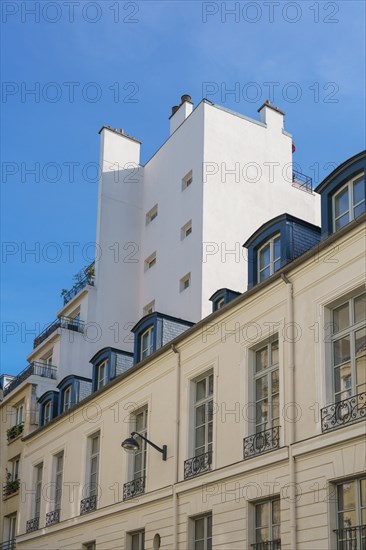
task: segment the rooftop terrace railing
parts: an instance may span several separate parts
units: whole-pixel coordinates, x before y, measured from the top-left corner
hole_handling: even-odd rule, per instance
[[[15,378],[5,387],[3,393],[4,397],[12,391],[31,375],[35,375],[47,378],[54,379],[56,378],[57,367],[39,362],[32,362]]]
[[[33,348],[35,348],[41,343],[49,336],[59,328],[64,328],[73,331],[82,333],[84,330],[84,322],[79,320],[64,316],[61,316],[47,326],[34,340],[33,344]]]
[[[312,178],[296,170],[293,170],[292,175],[292,180],[296,187],[298,187],[308,192],[312,192],[313,188],[313,185]]]

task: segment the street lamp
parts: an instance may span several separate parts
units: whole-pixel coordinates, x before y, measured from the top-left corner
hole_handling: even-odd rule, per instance
[[[134,436],[138,436],[150,445],[155,449],[162,454],[162,458],[165,462],[167,458],[167,446],[163,444],[162,449],[150,441],[145,437],[136,431],[132,432],[130,437],[124,440],[121,445],[124,450],[128,452],[133,452],[139,450],[140,446]]]

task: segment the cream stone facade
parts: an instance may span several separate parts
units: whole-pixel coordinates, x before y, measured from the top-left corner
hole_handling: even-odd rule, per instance
[[[324,408],[335,401],[331,383],[331,335],[329,330],[332,308],[365,294],[365,220],[365,216],[352,222],[311,250],[281,269],[270,278],[206,318],[65,413],[25,437],[19,507],[17,549],[116,549],[155,548],[181,550],[200,548],[230,550],[252,548],[260,514],[257,506],[265,502],[280,510],[279,520],[270,519],[268,528],[277,531],[271,543],[263,543],[253,548],[313,549],[337,549],[337,508],[340,514],[337,484],[353,481],[360,487],[365,474],[365,402],[359,401],[354,409],[355,416],[335,429],[326,424]],[[278,341],[279,425],[263,445],[245,438],[255,437],[253,409],[256,350]],[[146,407],[147,412],[146,436],[158,446],[167,445],[167,461],[151,446],[147,445],[146,478],[142,491],[131,485],[133,456],[125,452],[121,444],[136,427],[136,415]],[[208,392],[211,399],[212,423],[211,448],[207,462],[187,463],[194,455],[194,415],[197,384],[211,373]],[[46,515],[54,510],[55,460],[63,452],[62,487],[59,522],[46,528]],[[26,534],[27,524],[34,517],[36,471],[41,463],[43,467],[39,528]],[[91,440],[98,434],[95,499],[90,498]],[[361,528],[357,533],[359,543],[341,548],[361,548],[366,538]],[[358,356],[360,370],[365,368],[365,349]],[[365,514],[363,499],[355,513]],[[246,443],[247,456],[243,460],[243,439]],[[202,542],[197,541],[202,529]]]

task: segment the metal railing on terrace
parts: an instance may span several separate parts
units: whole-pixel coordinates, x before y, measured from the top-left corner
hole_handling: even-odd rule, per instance
[[[293,170],[292,175],[293,186],[298,187],[308,192],[312,192],[313,186],[312,178],[296,170]]]
[[[85,276],[80,280],[68,291],[63,294],[63,300],[65,305],[81,291],[86,285],[94,286],[94,282],[95,278],[94,273],[94,261],[85,270]]]
[[[251,544],[251,547],[255,550],[280,550],[281,548],[281,539],[276,539],[268,541],[267,541],[255,543],[256,544]]]
[[[362,420],[366,418],[366,392],[361,393],[329,405],[321,409],[321,426],[322,432],[327,432]]]
[[[35,348],[41,343],[49,336],[59,328],[64,328],[73,331],[82,333],[84,330],[84,322],[78,319],[74,319],[69,317],[61,316],[47,326],[34,340],[33,344],[33,348]]]
[[[366,546],[366,525],[362,525],[358,526],[350,527],[335,530],[337,538],[337,550],[365,550]]]
[[[16,548],[16,540],[14,539],[9,539],[11,540],[4,541],[1,543],[0,544],[0,550],[15,550]]]
[[[25,380],[32,375],[35,375],[51,379],[55,379],[57,370],[55,366],[50,365],[39,362],[32,362],[13,380],[5,387],[3,393],[4,397],[12,391]]]

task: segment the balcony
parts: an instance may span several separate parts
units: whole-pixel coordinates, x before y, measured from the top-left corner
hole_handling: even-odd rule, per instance
[[[243,442],[243,456],[244,460],[251,458],[260,454],[263,454],[279,448],[279,427],[274,427],[269,429],[250,436],[245,438]]]
[[[311,193],[313,188],[312,178],[303,174],[299,171],[293,170],[292,174],[292,178],[293,186],[303,190],[307,192]]]
[[[39,362],[32,362],[5,388],[3,393],[4,397],[12,391],[25,380],[30,376],[35,375],[43,377],[52,379],[56,379],[56,374],[57,370],[56,367]]]
[[[131,481],[124,484],[123,489],[123,501],[128,500],[134,498],[139,495],[144,494],[145,490],[145,477],[142,477]]]
[[[337,429],[347,425],[355,423],[366,418],[366,391],[359,394],[330,405],[321,409],[321,428],[323,433]]]
[[[8,443],[12,442],[15,439],[22,434],[24,430],[24,426],[23,422],[14,426],[13,426],[7,430],[7,437]]]
[[[39,528],[39,517],[36,517],[26,522],[26,533],[32,532],[38,530]]]
[[[7,541],[3,541],[1,544],[0,542],[0,550],[15,550],[16,548],[16,539],[11,539]]]
[[[212,462],[212,456],[213,452],[211,451],[206,452],[206,453],[193,457],[189,459],[184,462],[184,479],[189,479],[196,476],[207,472],[211,470]]]
[[[281,548],[281,539],[277,539],[269,541],[268,541],[251,544],[251,547],[255,550],[280,550]]]
[[[20,485],[20,480],[18,479],[13,480],[9,479],[4,483],[3,488],[3,500],[5,500],[10,497],[15,495],[18,494]]]
[[[337,538],[337,550],[365,550],[366,546],[366,525],[359,526],[351,527],[335,530]]]
[[[77,319],[73,319],[65,316],[60,317],[48,325],[34,340],[33,344],[33,348],[35,348],[41,343],[49,336],[59,328],[67,329],[71,331],[83,333],[84,331],[84,322]]]
[[[46,516],[46,527],[59,523],[60,519],[60,510],[54,510],[52,511],[47,513]]]
[[[84,288],[88,285],[94,286],[94,262],[88,266],[84,271],[84,276],[79,279],[75,285],[68,291],[62,291],[62,295],[64,303],[64,306],[73,298]]]
[[[90,512],[97,510],[97,495],[92,495],[92,496],[82,499],[80,503],[80,515],[84,515]]]

